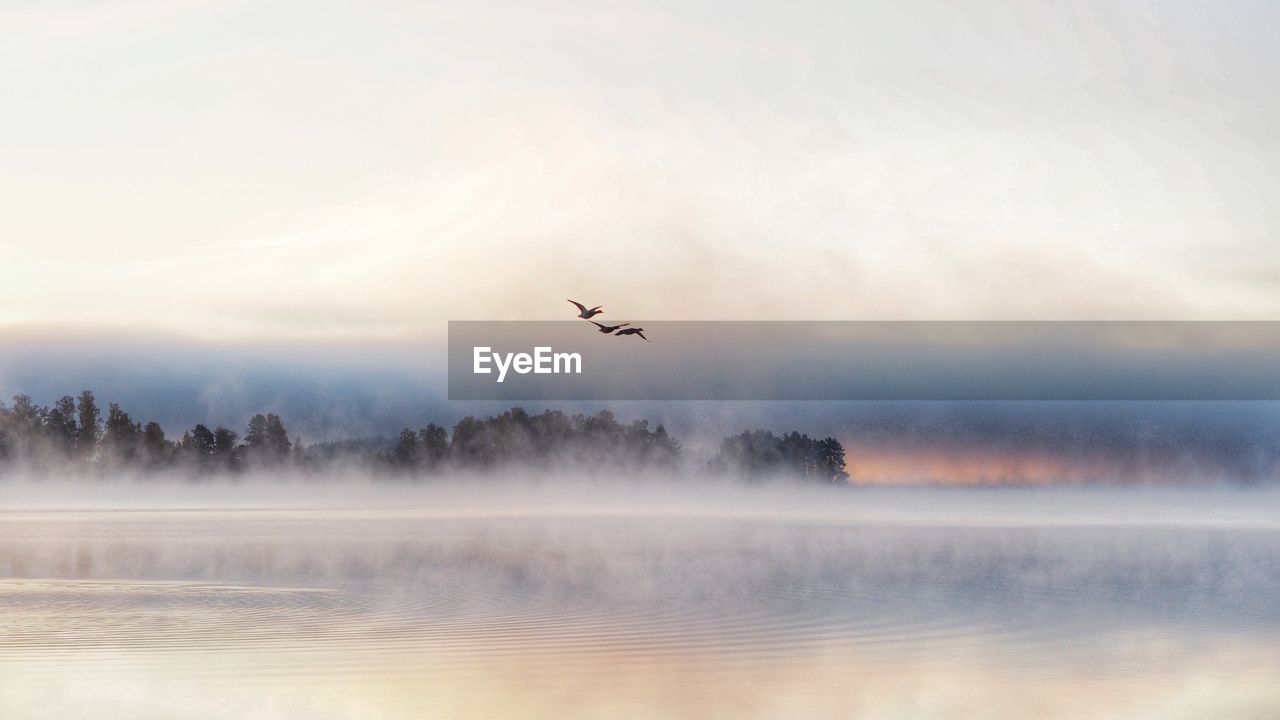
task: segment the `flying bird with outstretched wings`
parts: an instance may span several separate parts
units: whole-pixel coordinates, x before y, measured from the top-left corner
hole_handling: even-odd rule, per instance
[[[579,309],[578,317],[584,319],[589,319],[597,315],[602,313],[601,308],[604,306],[596,306],[589,309],[579,302],[569,299],[568,301]]]
[[[592,320],[590,322],[598,327],[600,332],[604,334],[610,334],[619,329],[630,324],[628,323],[622,323],[618,325],[608,326]]]
[[[618,331],[615,336],[633,335],[631,334],[637,335],[641,338],[649,342],[649,339],[643,335],[643,328],[626,328]]]

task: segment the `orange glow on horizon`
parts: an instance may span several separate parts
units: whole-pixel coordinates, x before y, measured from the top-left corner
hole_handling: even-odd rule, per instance
[[[979,448],[955,448],[927,449],[862,445],[846,442],[846,469],[853,485],[889,485],[922,484],[972,486],[987,485],[1042,485],[1054,483],[1127,482],[1146,482],[1153,478],[1153,469],[1096,457],[1085,457],[1037,452],[1013,452]]]

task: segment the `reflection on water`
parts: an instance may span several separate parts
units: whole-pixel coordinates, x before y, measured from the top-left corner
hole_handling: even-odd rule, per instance
[[[1280,530],[1183,525],[880,525],[823,514],[820,521],[768,514],[541,512],[524,516],[445,512],[421,507],[397,510],[0,512],[0,718],[151,717],[409,718],[458,717],[1275,718],[1280,714]]]

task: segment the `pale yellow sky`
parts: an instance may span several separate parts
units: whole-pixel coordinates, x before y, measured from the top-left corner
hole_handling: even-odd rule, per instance
[[[819,3],[466,3],[155,2],[22,2],[0,6],[0,324],[82,325],[227,338],[440,335],[448,319],[562,318],[568,297],[605,305],[614,319],[1059,319],[1064,318],[1275,319],[1280,312],[1280,244],[1277,240],[1279,90],[1271,75],[1280,58],[1270,33],[1280,19],[1275,3]]]

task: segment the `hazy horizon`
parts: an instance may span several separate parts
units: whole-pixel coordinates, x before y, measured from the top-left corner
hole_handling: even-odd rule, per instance
[[[445,394],[443,345],[434,341],[343,343],[323,340],[268,343],[197,341],[173,336],[99,333],[11,335],[0,358],[0,401],[8,405],[13,394],[26,393],[41,405],[86,389],[94,391],[100,404],[117,402],[139,422],[158,421],[172,439],[197,424],[223,425],[241,433],[253,413],[280,413],[293,439],[308,442],[395,436],[404,427],[418,429],[432,422],[450,427],[465,415],[491,416],[514,406],[590,413],[609,408],[624,421],[642,419],[666,425],[695,457],[709,458],[722,438],[750,428],[836,437],[846,446],[849,475],[854,483],[1029,484],[1062,483],[1273,483],[1280,479],[1280,402],[1262,402],[551,402],[449,401]]]

